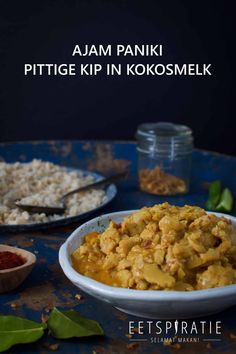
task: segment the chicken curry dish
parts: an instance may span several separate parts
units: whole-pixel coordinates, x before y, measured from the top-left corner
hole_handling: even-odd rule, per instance
[[[236,231],[230,220],[207,213],[199,207],[186,205],[182,207],[173,206],[167,203],[163,203],[152,207],[145,207],[124,218],[120,225],[112,221],[104,232],[100,233],[94,232],[86,235],[82,244],[75,250],[71,256],[73,268],[81,274],[111,286],[142,290],[171,290],[188,291],[220,287],[236,283]]]

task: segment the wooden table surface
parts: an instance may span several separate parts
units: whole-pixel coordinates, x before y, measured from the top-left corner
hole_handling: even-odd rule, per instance
[[[11,314],[25,317],[37,321],[41,321],[42,314],[47,314],[47,310],[56,306],[61,309],[75,309],[85,316],[99,321],[105,331],[105,338],[76,339],[59,341],[51,338],[46,335],[36,343],[16,346],[10,349],[8,353],[22,353],[26,354],[51,353],[47,343],[59,343],[57,353],[71,354],[78,353],[111,353],[164,353],[220,353],[231,354],[236,353],[236,339],[232,338],[232,334],[236,334],[236,306],[202,320],[213,321],[220,320],[222,324],[222,334],[219,341],[210,344],[201,340],[197,343],[191,343],[182,344],[181,348],[167,347],[160,343],[151,343],[150,336],[146,336],[147,342],[139,342],[132,348],[130,339],[127,335],[129,321],[144,320],[123,313],[106,303],[97,300],[77,289],[64,276],[58,262],[58,249],[71,232],[80,224],[75,222],[74,224],[45,230],[21,232],[0,232],[0,243],[21,247],[34,252],[37,257],[37,263],[31,274],[21,286],[12,292],[0,295],[0,314]],[[134,209],[167,201],[175,205],[194,204],[203,207],[207,197],[206,184],[212,180],[219,179],[233,191],[236,197],[236,158],[204,151],[195,150],[193,154],[193,164],[190,194],[180,197],[164,197],[152,196],[139,192],[137,185],[137,162],[136,145],[130,142],[62,141],[49,141],[45,142],[15,143],[0,144],[0,159],[9,162],[19,161],[23,162],[38,158],[60,164],[99,172],[105,175],[114,172],[119,172],[128,169],[130,173],[128,180],[119,184],[118,189],[118,194],[114,201],[95,215],[120,210]],[[78,300],[75,295],[79,293],[83,295],[82,299]],[[138,335],[132,337],[138,338]]]

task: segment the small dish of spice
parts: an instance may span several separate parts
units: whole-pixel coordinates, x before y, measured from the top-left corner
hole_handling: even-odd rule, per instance
[[[24,264],[25,262],[21,256],[15,253],[7,251],[0,251],[0,270],[8,269],[18,267]]]
[[[0,245],[0,293],[8,292],[14,289],[22,283],[31,271],[36,261],[36,258],[34,254],[28,251],[18,248],[5,245]]]

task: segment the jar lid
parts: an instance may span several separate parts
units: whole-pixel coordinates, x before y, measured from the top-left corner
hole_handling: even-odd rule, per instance
[[[192,152],[193,142],[192,130],[187,126],[173,123],[169,122],[159,122],[157,123],[147,123],[139,125],[136,135],[138,142],[138,150],[145,152],[153,152],[165,155],[171,152],[171,155],[175,154],[186,154]]]
[[[192,136],[192,130],[188,127],[184,125],[176,124],[168,122],[159,122],[157,123],[148,123],[139,125],[137,132],[137,136],[138,135],[146,137],[153,138],[159,137],[158,138],[169,140],[171,138],[180,138],[180,139],[188,136]]]

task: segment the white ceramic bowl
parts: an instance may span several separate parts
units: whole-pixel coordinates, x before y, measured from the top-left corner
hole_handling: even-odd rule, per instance
[[[236,285],[210,289],[185,292],[177,291],[137,290],[112,287],[104,284],[82,275],[73,269],[71,263],[70,256],[75,249],[80,245],[85,235],[90,232],[95,231],[101,232],[107,227],[111,219],[116,222],[120,223],[124,217],[136,211],[134,210],[107,214],[93,219],[85,223],[76,229],[61,247],[59,253],[59,262],[67,278],[77,287],[91,295],[114,306],[124,312],[141,317],[156,319],[180,319],[191,318],[209,315],[223,310],[236,304]],[[227,215],[223,215],[233,222],[236,227],[236,218]],[[217,213],[215,215],[222,215]]]

